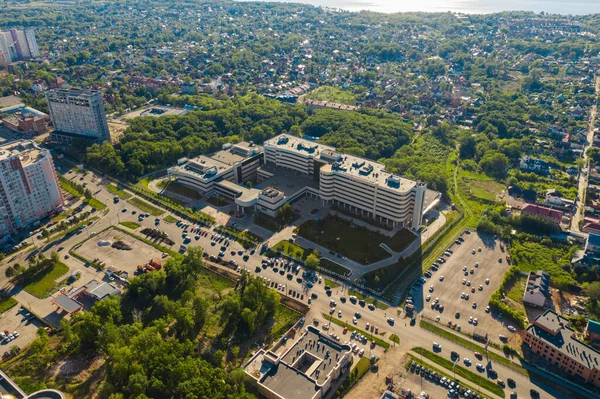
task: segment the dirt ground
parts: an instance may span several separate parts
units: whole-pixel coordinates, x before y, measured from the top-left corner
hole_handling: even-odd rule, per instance
[[[112,228],[98,234],[85,242],[81,247],[74,251],[88,259],[92,260],[97,258],[106,263],[106,267],[113,266],[119,270],[125,271],[129,273],[131,277],[136,270],[138,264],[146,263],[152,259],[157,259],[162,262],[162,253],[149,245],[115,229]],[[119,250],[111,247],[111,245],[98,245],[102,241],[116,242],[119,239],[132,247],[132,250]]]
[[[473,232],[469,234],[463,234],[464,241],[461,245],[455,244],[450,248],[455,252],[450,256],[443,258],[447,260],[425,283],[416,294],[415,301],[415,307],[417,311],[423,310],[424,317],[431,319],[441,316],[439,322],[445,325],[450,320],[460,325],[463,331],[471,333],[476,329],[486,331],[491,339],[499,343],[498,334],[511,335],[496,314],[484,312],[491,294],[496,290],[509,267],[506,261],[506,247],[503,252],[500,248],[500,242],[487,235],[483,235]],[[431,305],[435,298],[439,298],[440,304],[444,305],[444,311],[432,310]],[[469,317],[478,318],[478,323],[476,327],[468,322]],[[460,298],[463,292],[469,295],[469,300]],[[462,284],[463,279],[470,281],[470,286]],[[467,276],[463,270],[463,266],[467,266]],[[428,295],[432,296],[429,302],[425,299]],[[460,313],[460,317],[456,319],[456,312]],[[433,284],[433,293],[429,290]],[[475,293],[470,291],[475,286]],[[498,258],[502,258],[502,262],[498,262]],[[484,283],[489,278],[489,284]],[[471,254],[474,249],[476,254]],[[443,281],[439,280],[444,275]],[[472,309],[475,302],[476,308]],[[478,290],[481,284],[482,290]],[[475,267],[476,262],[479,266]]]
[[[23,348],[30,344],[36,337],[36,333],[39,327],[45,326],[35,318],[29,321],[25,320],[24,315],[27,311],[19,312],[21,306],[18,304],[2,314],[0,321],[0,329],[3,331],[7,330],[11,333],[16,330],[19,334],[19,337],[9,342],[4,341],[0,347],[0,355],[15,345]]]

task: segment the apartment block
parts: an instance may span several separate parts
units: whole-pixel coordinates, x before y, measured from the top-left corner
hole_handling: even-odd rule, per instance
[[[0,65],[8,65],[14,62],[28,60],[34,58],[39,58],[40,54],[34,30],[30,29],[18,30],[20,29],[11,29],[10,31],[0,32]]]
[[[106,141],[110,142],[111,138],[104,107],[104,104],[101,91],[78,88],[71,88],[69,89],[56,89],[46,92],[46,98],[49,106],[50,114],[55,130],[51,135],[51,139],[58,143],[69,145],[74,141],[78,139],[98,143]]]
[[[531,353],[537,355],[536,363],[540,366],[557,370],[565,374],[574,382],[582,385],[591,384],[600,389],[600,352],[594,348],[578,340],[575,331],[569,327],[569,321],[552,310],[548,310],[536,318],[532,324],[522,333],[522,338]]]
[[[41,148],[33,141],[18,140],[0,146],[0,238],[33,224],[53,212],[61,210],[64,203],[53,162],[49,151]]]

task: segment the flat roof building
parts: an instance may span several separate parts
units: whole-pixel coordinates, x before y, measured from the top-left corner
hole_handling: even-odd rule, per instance
[[[282,134],[265,142],[265,163],[288,169],[312,178],[319,183],[319,198],[326,203],[332,204],[389,225],[417,229],[421,226],[427,185],[385,171],[385,166],[378,162],[339,152],[333,147],[290,135]]]
[[[548,309],[546,312],[536,318],[532,324],[522,333],[522,338],[531,353],[537,355],[536,363],[558,370],[563,373],[567,374],[572,381],[581,385],[591,384],[600,389],[600,352],[577,339],[575,331],[569,327],[569,320]]]
[[[341,344],[329,337],[313,326],[308,326],[300,337],[288,348],[278,354],[268,350],[259,349],[245,365],[244,369],[260,393],[268,399],[315,399],[324,398],[330,391],[332,383],[344,375],[348,369],[351,357],[351,347],[346,344]]]
[[[50,153],[47,149],[40,148],[35,142],[28,140],[19,140],[0,145],[0,237],[14,233],[21,229],[33,224],[52,213],[62,210],[64,202]]]
[[[102,92],[97,90],[91,90],[79,88],[71,88],[69,89],[56,89],[45,92],[46,98],[49,106],[50,114],[55,130],[51,136],[52,140],[59,143],[71,145],[74,140],[79,139],[95,143],[110,142],[111,138],[104,107]]]

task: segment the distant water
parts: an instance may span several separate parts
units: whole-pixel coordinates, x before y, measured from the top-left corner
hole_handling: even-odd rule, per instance
[[[294,0],[289,2],[301,3],[353,11],[367,10],[386,13],[415,11],[430,12],[457,12],[473,14],[483,14],[507,11],[532,11],[537,13],[542,12],[567,15],[579,15],[600,13],[600,0]],[[285,2],[280,0],[259,0],[269,2]]]

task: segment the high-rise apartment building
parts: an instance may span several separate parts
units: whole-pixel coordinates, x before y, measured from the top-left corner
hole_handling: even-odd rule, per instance
[[[102,95],[101,91],[76,88],[68,89],[57,89],[46,92],[46,98],[48,102],[51,117],[55,130],[51,137],[56,142],[67,144],[71,144],[74,139],[82,139],[99,143],[106,141],[111,141],[110,133],[106,117]]]
[[[35,31],[31,29],[17,30],[19,29],[11,29],[10,31],[0,32],[0,65],[7,65],[13,62],[27,60],[40,57],[40,53],[35,35]]]
[[[64,202],[51,156],[48,150],[40,148],[35,142],[27,140],[20,140],[0,145],[0,237],[4,237],[32,224],[51,213],[55,211],[60,211]]]

